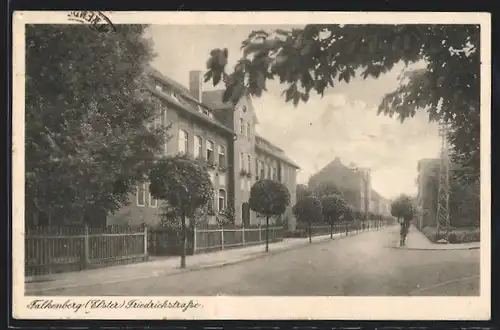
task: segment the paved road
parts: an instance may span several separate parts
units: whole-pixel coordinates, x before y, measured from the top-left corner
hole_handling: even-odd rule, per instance
[[[392,248],[397,237],[398,228],[392,227],[378,231],[366,233],[325,243],[320,243],[250,261],[223,267],[190,272],[176,275],[112,284],[85,286],[70,289],[44,292],[49,295],[95,295],[160,296],[193,295],[197,296],[212,295],[254,295],[327,296],[360,296],[457,295],[479,295],[479,250],[431,251],[401,250]]]

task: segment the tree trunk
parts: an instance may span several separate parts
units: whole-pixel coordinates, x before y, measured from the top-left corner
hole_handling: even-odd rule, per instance
[[[330,234],[332,240],[333,238],[333,221],[334,220],[330,219]]]
[[[182,234],[183,246],[181,256],[181,268],[185,268],[186,266],[186,262],[187,242],[187,237],[186,218],[184,214],[182,216]]]
[[[266,216],[266,247],[265,251],[268,252],[269,250],[269,216]]]
[[[309,242],[312,243],[312,239],[311,226],[311,222],[309,222],[308,225],[309,238]]]

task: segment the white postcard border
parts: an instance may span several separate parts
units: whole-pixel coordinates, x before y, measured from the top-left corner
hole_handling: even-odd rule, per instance
[[[491,294],[490,190],[491,182],[490,166],[491,52],[491,14],[480,13],[356,12],[159,12],[105,12],[113,23],[174,24],[198,25],[209,24],[238,24],[259,25],[323,23],[356,24],[481,24],[481,226],[481,277],[479,297],[229,297],[223,296],[203,297],[28,297],[24,295],[24,113],[25,87],[25,24],[76,24],[67,20],[67,12],[46,11],[14,12],[13,19],[13,40],[12,183],[12,208],[13,214],[12,231],[13,275],[13,317],[21,319],[260,319],[293,319],[396,320],[486,320],[490,318]],[[131,299],[139,299],[144,302],[170,300],[202,305],[197,308],[191,308],[185,311],[169,308],[146,308],[129,310],[125,308],[109,309],[99,308],[75,311],[70,309],[30,309],[28,304],[35,299],[49,299],[62,304],[66,302],[86,305],[92,299],[101,299],[126,304]]]

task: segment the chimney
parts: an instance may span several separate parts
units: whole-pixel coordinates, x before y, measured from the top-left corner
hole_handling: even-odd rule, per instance
[[[202,102],[202,92],[203,94],[202,85],[202,72],[197,70],[194,70],[189,72],[189,89],[190,91],[195,97],[199,102]]]

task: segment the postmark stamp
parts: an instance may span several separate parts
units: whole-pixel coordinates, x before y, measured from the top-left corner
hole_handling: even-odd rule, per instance
[[[101,32],[116,32],[116,28],[109,18],[101,11],[72,11],[68,13],[68,20],[75,22],[78,22],[84,24],[88,24],[90,28],[96,31]]]

